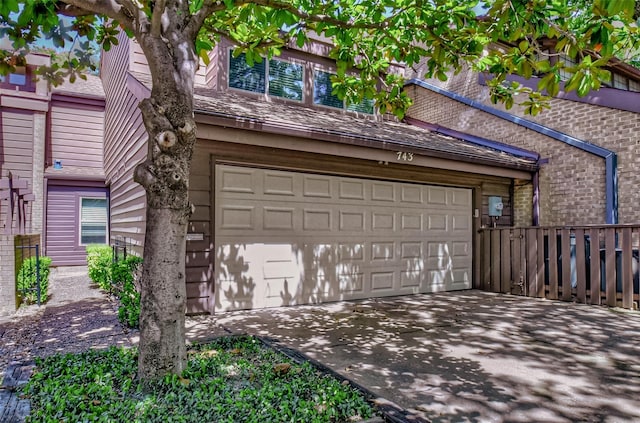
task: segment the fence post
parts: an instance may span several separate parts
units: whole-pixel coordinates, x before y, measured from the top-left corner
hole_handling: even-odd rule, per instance
[[[37,301],[37,305],[40,306],[41,304],[41,293],[40,272],[40,265],[39,248],[39,244],[35,244],[36,258],[36,283]]]

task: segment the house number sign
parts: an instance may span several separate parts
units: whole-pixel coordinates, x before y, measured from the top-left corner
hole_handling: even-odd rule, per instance
[[[409,162],[413,161],[414,155],[412,152],[406,152],[396,151],[397,161],[405,162]]]

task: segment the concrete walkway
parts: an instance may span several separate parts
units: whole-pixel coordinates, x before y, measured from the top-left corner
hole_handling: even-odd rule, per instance
[[[438,422],[640,422],[640,314],[592,306],[486,293],[478,290],[381,299],[368,301],[238,312],[193,318],[188,321],[188,334],[191,339],[207,339],[212,332],[246,333],[260,335],[302,352],[410,412],[409,420]]]
[[[88,279],[86,267],[53,268],[50,275],[50,298],[46,304],[40,307],[33,305],[20,308],[16,314],[6,317],[0,317],[0,422],[21,422],[29,412],[28,402],[19,398],[15,390],[26,382],[31,373],[34,357],[45,357],[56,353],[79,352],[92,348],[101,349],[114,345],[131,345],[136,342],[136,333],[125,330],[118,320],[116,303],[112,302]]]

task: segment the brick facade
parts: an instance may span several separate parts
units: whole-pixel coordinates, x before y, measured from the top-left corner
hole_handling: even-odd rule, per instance
[[[0,316],[10,314],[14,312],[16,308],[15,271],[15,261],[14,236],[6,235],[0,235]]]
[[[548,163],[543,165],[540,171],[540,225],[576,225],[605,223],[605,163],[603,159],[544,135],[415,85],[409,85],[406,90],[415,102],[407,114],[411,117],[538,152]],[[640,201],[640,175],[637,171],[640,159],[640,115],[636,113],[562,99],[553,99],[551,109],[535,117],[525,115],[514,107],[508,112],[588,142],[613,151],[618,155],[618,165],[619,223],[637,223],[640,219],[640,208],[633,206]],[[453,77],[445,82],[429,80],[428,82],[495,108],[502,106],[490,104],[488,89],[478,83],[478,76],[468,71]],[[532,187],[515,186],[515,196],[514,224],[530,223]]]

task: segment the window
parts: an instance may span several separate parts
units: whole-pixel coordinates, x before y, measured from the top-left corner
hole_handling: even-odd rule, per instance
[[[259,63],[255,62],[252,67],[247,63],[245,54],[244,53],[235,58],[231,53],[229,64],[229,87],[254,92],[261,93],[265,93],[265,77],[266,71],[265,60]]]
[[[330,73],[320,71],[316,71],[314,75],[314,87],[313,91],[314,95],[314,104],[315,104],[338,108],[343,108],[345,103],[332,93],[332,84],[330,79],[331,75]]]
[[[107,243],[107,199],[103,198],[80,198],[80,245],[99,243],[103,244]]]
[[[269,95],[295,100],[302,101],[303,97],[303,69],[301,65],[273,59],[268,61],[269,89]]]
[[[316,71],[314,75],[314,104],[315,104],[338,108],[345,108],[345,103],[332,93],[331,74],[323,71]],[[370,99],[364,99],[360,104],[351,104],[346,107],[347,110],[361,112],[370,114],[374,114],[374,100]]]
[[[569,80],[573,76],[573,72],[571,72],[566,68],[571,68],[576,66],[578,63],[565,54],[560,54],[557,60],[565,66],[559,70],[560,80],[565,81]]]
[[[27,85],[27,71],[25,66],[16,66],[14,72],[7,75],[0,75],[0,83],[5,83],[22,86]]]
[[[256,62],[250,67],[246,60],[246,56],[244,53],[235,58],[231,55],[229,63],[229,87],[257,93],[268,93],[269,95],[293,100],[302,101],[303,97],[303,69],[302,65],[297,64],[275,59],[265,60],[259,63]]]

